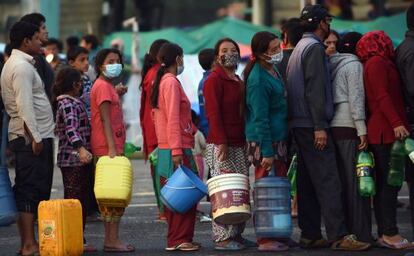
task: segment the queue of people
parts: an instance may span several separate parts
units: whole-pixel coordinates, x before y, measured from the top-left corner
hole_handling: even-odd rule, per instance
[[[251,40],[251,56],[241,77],[235,73],[241,59],[239,45],[230,38],[220,39],[213,48],[200,51],[199,60],[205,72],[199,85],[200,117],[192,114],[190,102],[177,78],[184,70],[183,49],[178,45],[163,39],[154,41],[145,57],[142,75],[140,120],[143,132],[145,160],[157,149],[157,166],[150,167],[160,220],[167,220],[166,251],[197,251],[202,245],[193,241],[197,209],[197,204],[185,213],[174,212],[160,201],[159,192],[178,166],[185,166],[196,173],[206,170],[211,178],[230,173],[249,176],[249,168],[253,165],[255,181],[272,174],[285,178],[292,154],[297,154],[297,198],[293,198],[293,215],[297,215],[301,235],[298,245],[306,249],[330,247],[334,250],[362,251],[376,245],[393,249],[411,249],[414,245],[399,234],[396,212],[399,187],[389,185],[387,181],[392,144],[413,135],[413,57],[414,5],[407,11],[408,30],[405,41],[395,51],[388,35],[381,31],[372,31],[364,35],[354,32],[341,35],[330,30],[331,16],[321,5],[309,5],[302,10],[300,17],[289,20],[282,28],[282,38],[270,32],[257,32]],[[67,53],[68,66],[60,69],[55,80],[52,70],[41,52],[41,46],[48,39],[44,16],[30,13],[14,25],[10,32],[11,54],[1,73],[1,94],[9,119],[9,146],[16,156],[16,177],[14,190],[19,216],[18,224],[21,241],[20,255],[33,255],[39,251],[34,229],[36,209],[39,202],[50,198],[53,170],[53,139],[56,135],[59,141],[57,163],[62,173],[65,197],[81,201],[84,229],[88,210],[94,200],[92,188],[95,164],[99,157],[122,155],[126,137],[121,100],[127,89],[117,82],[124,66],[122,52],[111,47],[97,51],[92,63],[90,49],[73,45]],[[293,245],[292,241],[277,237],[257,237],[256,243],[243,237],[246,222],[226,226],[213,220],[211,230],[215,249],[221,251],[236,251],[255,246],[260,251],[286,251]],[[372,200],[377,226],[377,239],[372,236],[371,215],[371,198],[358,195],[355,167],[358,151],[371,150],[375,160],[374,174],[377,192]],[[105,230],[104,252],[133,252],[136,248],[119,238],[120,222],[125,208],[98,206]],[[411,171],[414,165],[407,162],[407,180],[410,192],[410,202],[414,201],[414,189]],[[97,250],[84,239],[84,252],[92,252]],[[322,219],[326,229],[326,240],[321,231]],[[89,76],[91,63],[96,79]],[[88,37],[81,43],[86,46]]]

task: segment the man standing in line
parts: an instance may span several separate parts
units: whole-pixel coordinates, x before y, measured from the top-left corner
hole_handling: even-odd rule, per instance
[[[300,246],[305,248],[326,247],[331,243],[331,248],[335,250],[364,250],[369,248],[371,244],[361,242],[353,235],[348,234],[345,224],[343,208],[341,202],[341,188],[336,162],[333,142],[329,130],[329,123],[333,116],[333,98],[327,59],[323,42],[330,32],[330,24],[332,17],[321,5],[310,5],[303,9],[300,17],[303,23],[304,35],[294,49],[288,63],[287,73],[288,87],[287,85],[289,113],[288,117],[298,149],[297,187],[298,191],[298,219],[301,232]],[[323,238],[321,232],[321,215],[324,220],[328,241]]]
[[[34,56],[38,55],[41,49],[41,42],[39,38],[38,27],[30,23],[19,21],[10,30],[10,42],[13,47],[12,53],[1,73],[1,94],[7,113],[10,117],[8,133],[9,147],[15,154],[15,169],[16,175],[15,179],[14,192],[17,208],[20,214],[17,222],[21,240],[20,255],[31,255],[37,253],[39,249],[34,232],[34,222],[39,202],[50,198],[53,172],[53,150],[54,124],[51,106],[41,79],[34,66]]]
[[[44,54],[41,50],[39,53],[34,56],[35,63],[34,65],[44,85],[45,91],[50,101],[52,96],[52,86],[54,82],[54,72],[52,68],[45,58]],[[46,20],[42,14],[38,13],[31,13],[23,16],[20,20],[25,22],[30,23],[38,27],[39,40],[40,40],[43,47],[48,41],[48,32],[45,24]]]
[[[406,16],[408,30],[403,41],[396,50],[396,63],[403,82],[403,94],[405,98],[405,103],[407,112],[407,116],[410,126],[410,137],[414,139],[414,4],[412,4],[407,11]],[[414,167],[413,163],[409,160],[407,160],[406,171],[406,180],[409,188],[409,192],[411,211],[411,221],[414,228]]]

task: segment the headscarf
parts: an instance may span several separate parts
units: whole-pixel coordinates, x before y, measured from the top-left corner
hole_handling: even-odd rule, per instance
[[[372,57],[377,56],[381,56],[388,59],[392,60],[394,58],[395,54],[392,42],[389,36],[383,31],[373,31],[367,33],[358,41],[356,49],[358,57],[364,62]]]

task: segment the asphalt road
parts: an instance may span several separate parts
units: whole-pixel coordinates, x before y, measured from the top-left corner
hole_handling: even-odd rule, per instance
[[[192,253],[172,252],[165,252],[164,248],[166,245],[166,233],[167,227],[166,223],[156,220],[156,214],[155,199],[152,190],[152,183],[149,173],[149,169],[142,160],[133,160],[134,170],[134,192],[132,201],[130,205],[127,209],[121,223],[121,238],[135,246],[137,250],[133,253],[116,255],[209,255],[255,255],[259,252],[255,249],[250,249],[232,253],[215,251],[214,246],[211,240],[211,224],[197,222],[195,232],[194,240],[203,244],[200,251]],[[385,255],[389,256],[396,255],[407,255],[410,251],[397,251],[375,248],[365,252],[334,252],[329,249],[317,250],[303,250],[298,248],[294,248],[286,252],[280,253],[270,253],[260,252],[260,255],[275,255],[286,256],[290,255],[305,256],[311,256],[336,255],[340,256],[351,255]],[[0,227],[0,255],[5,255],[10,256],[14,255],[19,247],[19,238],[16,225],[14,224],[8,227]],[[89,243],[94,245],[99,249],[98,253],[92,253],[87,255],[111,255],[102,251],[104,234],[103,224],[99,222],[88,222],[86,226],[85,236]],[[412,234],[412,229],[409,217],[409,212],[405,207],[398,209],[398,222],[401,233],[409,239],[413,239]],[[52,193],[52,198],[63,198],[63,192],[62,182],[59,168],[55,168],[54,181]],[[255,240],[254,230],[250,220],[243,235],[250,240]],[[408,200],[406,189],[403,189],[400,194],[400,200],[406,204]],[[292,237],[295,240],[299,239],[300,233],[295,220],[294,233]],[[203,200],[201,206],[203,210],[208,211],[209,207],[208,203]],[[10,170],[11,177],[14,177],[14,171]],[[375,233],[376,227],[373,228]]]

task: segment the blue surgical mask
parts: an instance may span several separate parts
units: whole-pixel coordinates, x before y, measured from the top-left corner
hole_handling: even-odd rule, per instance
[[[273,64],[277,64],[281,62],[283,58],[283,51],[279,51],[281,52],[268,56],[270,55],[267,56],[271,58],[265,61],[269,62],[267,63]]]
[[[121,74],[122,70],[122,65],[118,63],[114,64],[109,64],[105,65],[105,71],[104,69],[103,73],[107,78],[113,78],[117,77]]]
[[[184,65],[181,65],[177,66],[177,75],[180,75],[184,70]]]

